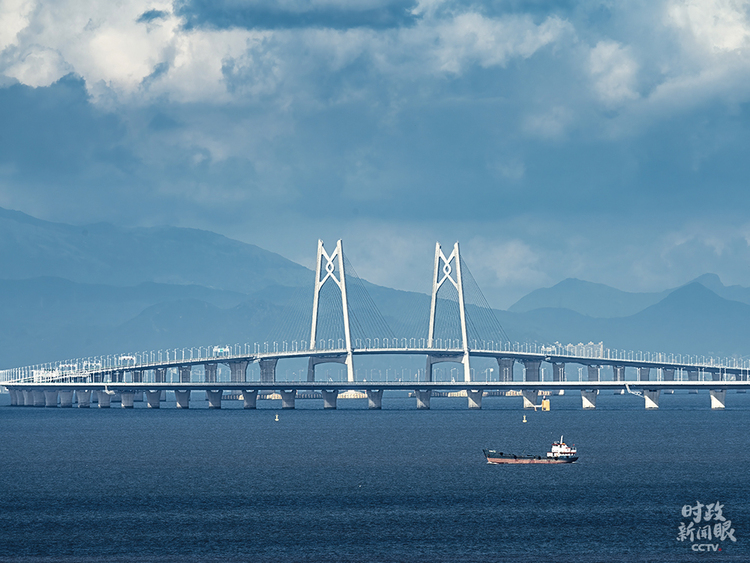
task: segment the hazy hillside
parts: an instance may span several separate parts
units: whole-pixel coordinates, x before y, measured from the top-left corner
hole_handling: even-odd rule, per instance
[[[584,315],[602,318],[620,317],[632,315],[663,299],[670,291],[665,291],[657,293],[632,293],[619,290],[603,284],[587,282],[573,278],[568,278],[549,288],[543,288],[533,291],[521,299],[508,309],[512,312],[522,313],[540,309],[555,308],[572,310]]]
[[[309,338],[309,317],[312,298],[312,271],[273,253],[211,233],[188,229],[123,229],[103,224],[79,227],[41,221],[20,213],[0,209],[0,368],[84,356],[159,349]],[[511,340],[568,343],[604,341],[606,347],[695,354],[750,355],[750,337],[747,320],[750,314],[750,288],[723,285],[717,276],[708,274],[680,288],[659,293],[628,293],[600,284],[571,279],[530,293],[507,311],[495,311]],[[426,336],[430,296],[378,286],[365,282],[349,285],[351,293],[360,292],[359,303],[350,305],[355,325],[367,315],[357,307],[377,307],[395,337]],[[468,306],[469,317],[476,312]]]
[[[245,293],[252,293],[270,285],[296,286],[309,284],[313,273],[302,266],[266,250],[205,231],[171,227],[127,229],[101,223],[80,227],[42,221],[21,213],[0,208],[0,277],[7,279],[23,279],[52,276],[78,282],[122,286],[151,282],[174,284],[190,284]]]

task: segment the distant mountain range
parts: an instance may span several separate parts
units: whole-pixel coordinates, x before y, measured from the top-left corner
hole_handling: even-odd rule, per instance
[[[106,224],[75,226],[38,220],[25,214],[0,208],[0,368],[85,356],[167,348],[272,340],[284,327],[285,320],[311,306],[313,272],[274,253],[206,231],[171,227],[126,229]],[[605,347],[706,355],[750,355],[750,287],[724,286],[716,275],[707,274],[683,286],[655,293],[629,293],[601,284],[574,279],[565,280],[552,287],[533,291],[507,310],[494,312],[512,340],[571,343],[604,341]],[[425,332],[430,296],[378,286],[361,282],[396,337]]]

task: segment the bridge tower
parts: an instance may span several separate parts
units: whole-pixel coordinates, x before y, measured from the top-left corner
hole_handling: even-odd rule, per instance
[[[316,271],[310,344],[310,351],[316,350],[316,342],[320,293],[325,283],[330,280],[337,285],[340,291],[343,316],[345,348],[346,355],[343,362],[346,366],[348,382],[354,382],[354,375],[348,300],[347,292],[342,240],[338,240],[335,250],[329,255],[326,251],[322,240],[319,239],[316,260]],[[311,356],[310,369],[314,370],[315,362]]]
[[[434,342],[437,300],[437,295],[440,288],[447,280],[457,289],[459,310],[459,317],[461,333],[461,358],[444,356],[428,356],[427,365],[428,380],[431,380],[432,364],[441,361],[454,361],[458,358],[464,369],[464,382],[470,382],[471,378],[467,329],[463,283],[462,279],[460,251],[458,241],[454,245],[453,250],[447,258],[443,252],[440,243],[436,243],[429,327],[427,347],[434,348]]]

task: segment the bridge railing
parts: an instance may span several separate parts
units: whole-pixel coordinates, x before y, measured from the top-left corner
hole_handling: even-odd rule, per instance
[[[120,371],[148,370],[161,365],[178,365],[182,362],[197,363],[204,361],[220,362],[235,359],[250,359],[265,355],[303,355],[311,350],[310,342],[304,339],[276,342],[221,344],[186,348],[178,348],[84,357],[15,368],[0,371],[0,381],[13,382],[39,382],[84,379],[96,373]],[[474,340],[469,344],[472,351],[506,353],[593,359],[601,359],[603,364],[621,361],[692,366],[698,369],[717,371],[728,369],[750,371],[750,359],[738,357],[719,358],[714,356],[665,353],[604,348],[603,343],[593,344],[563,345],[559,343],[517,342],[482,340]],[[353,348],[360,351],[375,350],[424,350],[428,348],[426,338],[406,337],[375,338],[353,339]],[[344,339],[320,339],[314,346],[315,351],[345,350]],[[433,340],[432,350],[459,351],[463,348],[459,339],[438,339]]]

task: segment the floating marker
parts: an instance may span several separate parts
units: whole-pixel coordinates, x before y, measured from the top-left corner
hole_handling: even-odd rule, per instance
[[[275,421],[279,421],[279,417],[278,414],[276,414],[275,419]]]
[[[521,422],[525,423],[527,422],[526,415],[523,416],[523,421]]]

